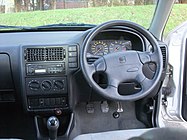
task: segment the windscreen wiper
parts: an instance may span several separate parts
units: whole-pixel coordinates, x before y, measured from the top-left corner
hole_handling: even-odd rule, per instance
[[[0,25],[0,30],[8,31],[11,30],[11,31],[14,30],[12,31],[16,30],[17,32],[17,30],[22,31],[32,31],[47,30],[84,30],[92,28],[96,26],[97,25],[92,24],[88,24],[80,23],[79,24],[75,23],[68,23],[66,24],[60,23],[56,24],[51,24],[39,26],[34,27],[26,26],[18,26],[4,25]]]
[[[4,25],[0,25],[0,29],[6,29],[4,30],[8,29],[7,30],[9,29],[14,30],[14,29],[18,30],[31,29],[34,27],[24,26],[18,26]]]
[[[83,31],[89,29],[90,29],[96,26],[95,24],[91,24],[77,23],[65,23],[67,24],[61,23],[57,23],[59,24],[51,24],[39,26],[33,27],[32,30],[39,30],[46,31],[50,30],[52,31],[56,30],[59,31],[57,30],[66,31]]]
[[[91,24],[77,23],[65,23],[67,24],[61,23],[57,23],[59,24],[51,24],[34,27],[37,28],[54,28],[67,27],[90,27],[91,28],[97,26],[95,24]]]

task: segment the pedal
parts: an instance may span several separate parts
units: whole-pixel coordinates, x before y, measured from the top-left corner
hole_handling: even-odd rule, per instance
[[[121,102],[117,102],[117,111],[115,111],[119,113],[123,112],[123,107]]]
[[[92,114],[94,113],[95,109],[94,108],[94,104],[93,103],[89,103],[86,105],[86,109],[87,113]]]
[[[107,102],[108,101],[103,101],[101,104],[101,111],[104,113],[108,113],[109,111],[109,106]]]

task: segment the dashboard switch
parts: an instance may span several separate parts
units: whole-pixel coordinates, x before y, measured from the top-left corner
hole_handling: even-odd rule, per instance
[[[69,63],[69,68],[77,68],[77,63]]]
[[[69,52],[69,56],[72,57],[73,57],[77,56],[77,52]]]
[[[44,105],[46,106],[50,106],[49,98],[46,98],[44,101]]]
[[[44,104],[44,99],[42,98],[40,98],[39,101],[40,106],[43,106]]]
[[[77,58],[75,57],[71,57],[67,60],[69,60],[69,62],[77,62]]]
[[[61,99],[61,104],[64,104],[62,105],[66,104],[66,98],[61,98],[60,101]]]
[[[50,98],[50,105],[53,106],[55,105],[55,98]]]
[[[60,105],[61,103],[60,102],[60,98],[55,98],[55,103],[56,105]]]
[[[77,51],[77,47],[75,46],[69,46],[68,49],[69,53],[71,51]]]
[[[28,102],[30,107],[35,107],[39,105],[39,100],[37,99],[29,99]]]

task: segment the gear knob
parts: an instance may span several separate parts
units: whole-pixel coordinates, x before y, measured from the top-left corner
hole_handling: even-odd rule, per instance
[[[49,132],[49,136],[50,140],[57,140],[57,134],[59,126],[59,122],[58,118],[55,117],[55,116],[51,116],[53,117],[48,118],[47,123],[47,127]]]

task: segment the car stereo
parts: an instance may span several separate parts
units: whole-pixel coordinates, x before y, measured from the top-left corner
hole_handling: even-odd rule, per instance
[[[51,74],[49,75],[57,74],[61,74],[65,73],[65,64],[64,62],[62,63],[50,63],[40,64],[42,63],[34,64],[26,64],[26,74],[29,75],[46,75]]]

